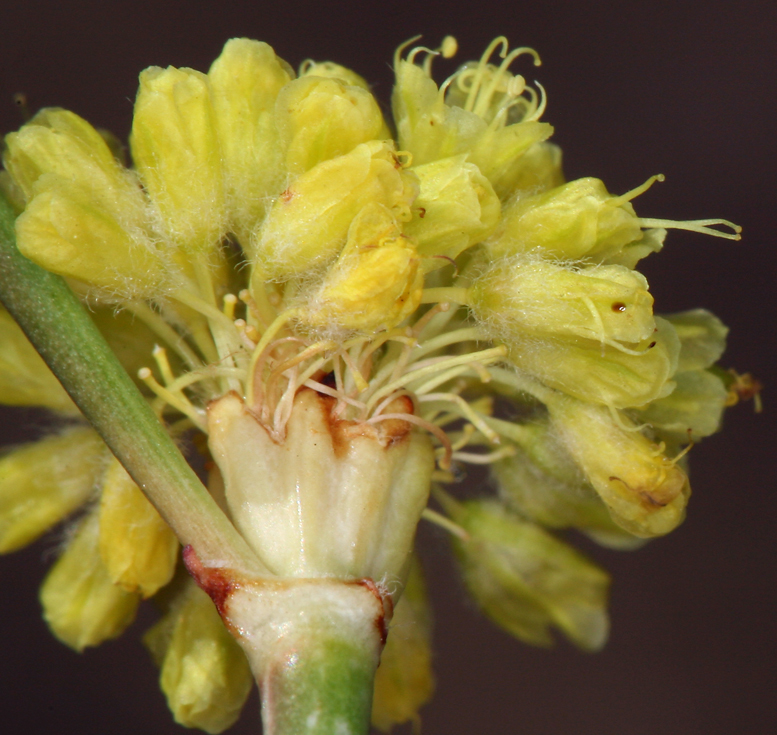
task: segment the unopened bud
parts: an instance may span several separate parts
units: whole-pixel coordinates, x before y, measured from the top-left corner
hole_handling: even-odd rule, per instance
[[[434,690],[434,680],[431,664],[431,616],[423,574],[418,561],[414,558],[404,591],[394,611],[386,645],[383,650],[375,681],[371,720],[374,727],[388,733],[393,727],[409,721],[417,721],[419,709],[430,700]]]
[[[287,278],[299,274],[339,253],[344,245],[352,221],[365,205],[372,202],[385,206],[399,222],[410,219],[410,206],[418,193],[415,176],[403,170],[390,143],[373,141],[358,146],[348,154],[322,162],[296,179],[274,204],[257,235],[253,251],[258,272],[264,280]]]
[[[100,502],[99,519],[100,532],[99,547],[102,559],[113,582],[132,592],[139,592],[143,598],[150,597],[171,580],[177,563],[178,542],[174,533],[132,480],[118,461],[113,458],[105,474]]]
[[[216,247],[225,231],[226,215],[221,154],[207,76],[190,69],[150,67],[141,73],[139,93],[136,100],[131,139],[132,156],[148,192],[158,210],[164,233],[181,248],[189,252],[205,251]]]
[[[476,278],[470,292],[470,304],[478,319],[508,342],[517,342],[527,334],[539,337],[577,337],[598,341],[602,346],[623,343],[633,346],[648,339],[656,329],[652,311],[653,299],[649,293],[646,279],[639,273],[618,265],[573,268],[562,266],[532,255],[509,258],[499,261]]]
[[[558,627],[573,643],[586,650],[598,650],[605,644],[610,624],[606,610],[609,576],[582,555],[537,526],[504,509],[498,502],[488,500],[459,503],[452,517],[469,535],[468,540],[456,539],[454,544],[466,585],[485,614],[508,632],[525,642],[537,645],[551,645],[553,641],[549,627]]]
[[[81,524],[62,555],[49,572],[40,590],[44,618],[55,636],[64,643],[78,651],[119,636],[134,619],[140,597],[128,592],[113,583],[102,561],[99,551],[99,525],[96,513],[91,513]]]
[[[369,203],[352,222],[344,250],[327,273],[321,286],[303,309],[300,319],[303,323],[319,328],[371,331],[383,328],[390,329],[415,311],[420,302],[423,286],[423,277],[419,270],[419,257],[411,241],[404,236],[385,206]]]
[[[419,177],[420,193],[414,204],[416,215],[404,228],[404,232],[415,241],[420,254],[426,258],[424,269],[428,271],[446,265],[449,259],[456,259],[461,252],[489,236],[497,224],[500,212],[500,203],[488,179],[481,174],[476,166],[466,161],[466,156],[461,155],[414,167],[413,172]]]
[[[663,447],[653,443],[628,419],[622,416],[616,421],[612,413],[606,408],[559,396],[547,405],[552,419],[565,446],[609,509],[614,521],[622,527],[637,536],[648,537],[666,534],[682,522],[690,489],[687,476],[678,465],[663,454]]]
[[[295,177],[312,168],[319,163],[348,153],[358,145],[369,141],[389,139],[391,135],[384,121],[379,106],[370,92],[359,86],[349,86],[336,79],[307,76],[287,84],[280,93],[276,105],[276,123],[286,150],[285,164],[290,176]]]
[[[186,727],[198,728],[212,734],[220,733],[232,725],[238,718],[252,687],[253,679],[245,655],[225,627],[209,597],[190,580],[186,580],[184,587],[172,601],[170,608],[160,621],[145,634],[144,641],[160,668],[160,684],[176,722]]]
[[[8,553],[29,544],[84,503],[92,493],[102,472],[105,458],[105,446],[97,434],[90,429],[78,428],[13,450],[0,459],[0,553]]]

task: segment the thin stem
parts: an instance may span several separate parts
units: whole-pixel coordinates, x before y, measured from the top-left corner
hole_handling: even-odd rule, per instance
[[[192,544],[201,557],[213,564],[257,571],[261,564],[207,491],[154,414],[95,326],[85,309],[62,278],[45,270],[21,255],[15,244],[14,213],[4,197],[0,196],[0,298],[80,409],[185,545]]]

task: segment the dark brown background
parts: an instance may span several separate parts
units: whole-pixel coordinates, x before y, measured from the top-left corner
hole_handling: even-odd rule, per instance
[[[613,573],[611,642],[601,655],[584,655],[563,644],[551,652],[532,649],[513,641],[478,616],[450,572],[443,536],[432,529],[422,532],[428,571],[435,599],[438,695],[424,711],[424,733],[655,735],[775,734],[775,459],[774,455],[775,199],[775,5],[767,2],[531,2],[447,4],[438,1],[377,3],[232,2],[220,8],[209,2],[27,2],[0,11],[0,131],[18,126],[11,94],[26,91],[33,107],[62,105],[123,136],[128,132],[138,71],[147,66],[172,64],[206,70],[227,38],[242,35],[266,40],[294,66],[307,57],[331,59],[353,67],[375,84],[375,93],[386,102],[392,85],[389,64],[394,46],[418,32],[433,46],[447,32],[460,38],[459,62],[477,56],[493,36],[505,33],[515,45],[534,45],[545,62],[540,70],[521,69],[548,89],[549,103],[545,119],[556,126],[556,140],[564,147],[567,176],[596,175],[617,193],[632,188],[655,172],[668,178],[636,203],[644,216],[675,218],[727,217],[745,227],[742,244],[672,232],[665,251],[644,264],[659,310],[670,311],[705,305],[732,327],[726,363],[755,373],[766,382],[765,413],[755,416],[748,405],[729,414],[724,432],[692,450],[694,495],[684,527],[635,554],[593,552]],[[125,638],[79,656],[52,640],[41,621],[35,593],[54,545],[50,539],[0,561],[0,731],[9,735],[59,732],[98,735],[183,732],[168,717],[151,663],[137,640],[151,615],[147,612]],[[31,437],[43,419],[4,412],[2,428],[6,442]],[[258,732],[254,699],[233,734]]]

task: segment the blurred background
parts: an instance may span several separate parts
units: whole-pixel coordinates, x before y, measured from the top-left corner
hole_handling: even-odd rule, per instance
[[[417,33],[432,47],[450,32],[460,40],[455,64],[478,56],[494,36],[505,34],[513,45],[533,45],[544,61],[538,70],[521,61],[513,69],[546,87],[549,102],[543,119],[555,125],[568,179],[589,175],[602,178],[611,192],[624,193],[657,172],[667,177],[635,202],[642,216],[676,219],[724,217],[744,226],[742,243],[671,231],[663,252],[642,262],[660,313],[705,305],[732,327],[724,365],[754,373],[765,385],[761,415],[748,403],[728,412],[723,433],[692,449],[690,459],[694,495],[683,527],[634,553],[585,548],[613,574],[611,640],[601,654],[582,654],[562,641],[552,650],[535,650],[509,638],[479,615],[454,577],[443,532],[426,528],[420,533],[425,565],[434,601],[437,696],[423,711],[423,734],[624,735],[763,735],[776,731],[775,540],[777,505],[775,482],[775,280],[777,161],[775,91],[777,5],[765,2],[610,0],[603,2],[366,2],[159,2],[27,0],[3,6],[0,51],[0,133],[18,128],[21,120],[12,95],[24,91],[31,107],[64,106],[125,139],[129,129],[138,71],[149,65],[187,66],[206,71],[228,37],[245,36],[266,41],[295,68],[304,58],[338,61],[369,79],[378,98],[387,105],[392,82],[390,63],[395,46]],[[184,732],[170,718],[156,682],[157,673],[138,638],[154,617],[147,609],[124,637],[78,656],[53,639],[41,621],[36,591],[57,544],[50,538],[0,561],[0,729],[9,735],[61,732],[94,735]],[[43,415],[4,410],[0,424],[4,444],[32,438],[46,426]],[[259,732],[256,695],[232,734]],[[456,67],[438,65],[439,81]]]

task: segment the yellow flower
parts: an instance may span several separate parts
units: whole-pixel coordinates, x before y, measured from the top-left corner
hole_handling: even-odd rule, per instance
[[[48,270],[66,276],[166,429],[208,472],[208,490],[243,542],[256,576],[229,567],[230,553],[203,561],[188,540],[184,562],[200,587],[176,573],[178,542],[172,531],[92,430],[77,425],[0,457],[0,552],[13,552],[90,502],[40,591],[46,620],[56,636],[78,651],[116,636],[132,621],[141,598],[154,597],[164,615],[144,638],[161,670],[160,683],[177,722],[216,734],[236,721],[255,676],[262,681],[270,718],[285,686],[301,696],[306,646],[316,650],[314,681],[326,688],[331,660],[369,687],[380,657],[372,719],[380,730],[413,719],[434,688],[424,588],[413,568],[415,530],[422,517],[451,532],[466,585],[486,615],[521,640],[547,646],[554,626],[584,650],[598,650],[606,640],[608,575],[547,530],[577,528],[601,544],[625,550],[680,524],[691,489],[679,461],[685,445],[718,429],[727,392],[715,365],[722,352],[726,328],[706,311],[657,317],[647,279],[634,269],[641,257],[659,250],[670,227],[737,239],[738,228],[722,220],[674,222],[637,216],[630,202],[656,179],[618,197],[593,177],[565,183],[550,124],[544,123],[545,91],[509,70],[525,56],[539,64],[537,53],[496,38],[479,60],[466,62],[439,86],[431,77],[434,56],[453,57],[457,43],[448,36],[438,51],[405,45],[395,54],[394,138],[365,79],[336,63],[305,61],[298,76],[266,43],[233,38],[207,72],[153,67],[141,73],[131,134],[132,169],[115,158],[116,144],[72,112],[47,108],[7,139],[0,188],[20,211],[15,226],[20,251]],[[7,314],[0,310],[0,402],[42,407],[78,421],[78,411]],[[439,487],[456,482],[466,464],[493,464],[499,498],[456,501]],[[443,512],[426,507],[433,484]],[[369,696],[360,703],[365,726]],[[158,502],[174,529],[177,520]]]
[[[173,598],[165,615],[145,634],[144,641],[160,668],[160,684],[176,722],[186,727],[198,728],[212,734],[221,732],[229,727],[237,720],[252,686],[253,680],[244,655],[225,628],[210,599],[188,579]]]

